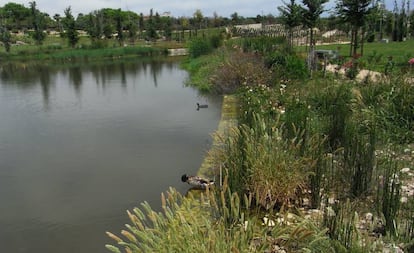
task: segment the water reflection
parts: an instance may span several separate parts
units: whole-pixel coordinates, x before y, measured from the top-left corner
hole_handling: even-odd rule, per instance
[[[0,64],[0,79],[4,85],[17,85],[22,89],[33,89],[39,84],[41,88],[44,104],[44,109],[48,109],[50,100],[52,86],[56,84],[56,79],[61,79],[60,74],[67,77],[74,90],[79,97],[82,95],[82,87],[84,80],[84,75],[92,74],[96,83],[104,92],[107,86],[108,79],[119,76],[123,88],[127,88],[127,75],[136,78],[141,75],[151,75],[154,87],[158,87],[158,77],[163,69],[171,71],[174,69],[176,63],[162,60],[147,59],[147,60],[116,62],[107,62],[104,64],[81,64],[68,66],[56,64],[50,65],[46,65],[38,62],[32,63],[22,63],[16,62]]]

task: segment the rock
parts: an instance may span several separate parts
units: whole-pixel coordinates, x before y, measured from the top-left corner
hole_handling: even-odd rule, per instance
[[[271,227],[275,226],[275,222],[267,217],[265,217],[267,216],[263,217],[263,221],[262,225],[266,225],[270,227]],[[277,219],[279,223],[282,223],[283,222],[283,218],[279,218]],[[282,219],[282,222],[279,222],[279,219]]]

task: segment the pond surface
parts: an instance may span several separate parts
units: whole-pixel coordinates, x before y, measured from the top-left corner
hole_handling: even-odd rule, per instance
[[[125,210],[140,206],[140,202],[147,201],[158,211],[160,204],[160,193],[173,186],[184,193],[189,188],[179,180],[183,173],[195,174],[211,142],[211,134],[216,130],[220,116],[221,98],[200,96],[196,90],[184,85],[189,74],[179,68],[179,62],[162,60],[96,63],[68,67],[19,64],[3,65],[0,69],[0,238],[1,252],[25,253],[108,252],[103,245],[114,242],[105,235],[105,230],[118,234],[128,220]],[[209,108],[196,110],[196,102],[209,104]]]

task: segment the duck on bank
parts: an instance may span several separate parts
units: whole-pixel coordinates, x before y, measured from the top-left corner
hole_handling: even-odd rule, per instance
[[[214,182],[213,180],[209,180],[196,176],[189,176],[185,174],[181,177],[182,182],[186,182],[187,183],[191,186],[196,189],[201,189],[203,190],[210,186],[214,184]]]

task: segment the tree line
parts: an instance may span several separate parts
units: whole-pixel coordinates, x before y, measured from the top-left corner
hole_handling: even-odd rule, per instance
[[[335,9],[329,16],[320,17],[325,11],[323,6],[328,0],[302,0],[301,4],[293,0],[277,7],[280,16],[266,15],[258,15],[254,17],[244,17],[235,12],[229,18],[220,16],[215,12],[212,17],[205,17],[201,11],[197,9],[191,17],[174,17],[167,15],[161,15],[151,9],[148,15],[127,10],[105,8],[85,14],[81,13],[74,17],[70,5],[64,11],[64,15],[56,14],[52,16],[38,9],[35,1],[29,2],[28,7],[21,4],[10,2],[0,8],[0,40],[9,52],[12,41],[12,35],[19,32],[28,33],[38,45],[42,43],[50,31],[55,31],[65,38],[72,47],[76,46],[79,40],[79,31],[85,31],[91,39],[93,44],[99,45],[100,41],[115,37],[121,45],[127,40],[133,42],[138,39],[143,39],[151,41],[161,38],[168,40],[184,40],[184,31],[189,30],[197,34],[197,30],[209,28],[225,27],[243,24],[261,23],[266,24],[283,24],[290,35],[287,40],[292,40],[291,32],[294,27],[301,26],[310,30],[310,43],[313,41],[313,29],[328,30],[337,29],[350,33],[354,54],[358,48],[363,48],[358,44],[365,40],[383,39],[386,35],[395,41],[400,41],[414,33],[414,16],[410,8],[410,0],[403,0],[399,3],[395,0],[393,11],[386,10],[383,0],[337,0]],[[176,32],[173,39],[173,31],[178,31],[182,31],[181,35]],[[366,36],[363,40],[357,36]]]
[[[65,9],[63,17],[57,13],[52,16],[38,9],[35,1],[29,3],[29,7],[25,7],[24,5],[10,2],[0,8],[0,28],[1,40],[5,45],[10,43],[4,43],[11,40],[11,34],[17,34],[18,32],[29,33],[36,42],[41,45],[49,31],[56,31],[63,37],[67,38],[71,46],[75,47],[79,39],[79,31],[85,31],[94,42],[115,37],[122,43],[126,40],[134,41],[138,39],[155,40],[162,37],[168,40],[173,39],[184,39],[181,37],[172,38],[172,31],[194,30],[196,34],[199,29],[223,27],[231,25],[254,23],[265,21],[269,23],[276,21],[272,15],[251,17],[247,18],[240,16],[236,12],[230,16],[230,18],[220,16],[215,12],[212,17],[205,17],[200,10],[196,10],[192,17],[174,17],[167,15],[161,15],[151,9],[148,15],[119,9],[104,8],[99,10],[95,10],[87,14],[80,13],[75,19],[70,6]]]
[[[338,0],[332,14],[326,18],[320,18],[321,14],[325,12],[324,5],[328,0],[302,0],[301,4],[293,0],[289,2],[283,2],[284,4],[278,7],[280,14],[281,22],[285,27],[289,44],[292,48],[293,32],[296,27],[301,26],[308,28],[310,32],[310,49],[314,44],[313,33],[314,27],[324,31],[336,29],[350,34],[351,48],[350,55],[358,55],[357,49],[361,50],[358,54],[363,55],[363,45],[364,41],[370,42],[388,37],[393,41],[402,41],[414,35],[414,12],[410,10],[410,0],[403,0],[399,3],[395,0],[393,11],[386,10],[384,0]]]

